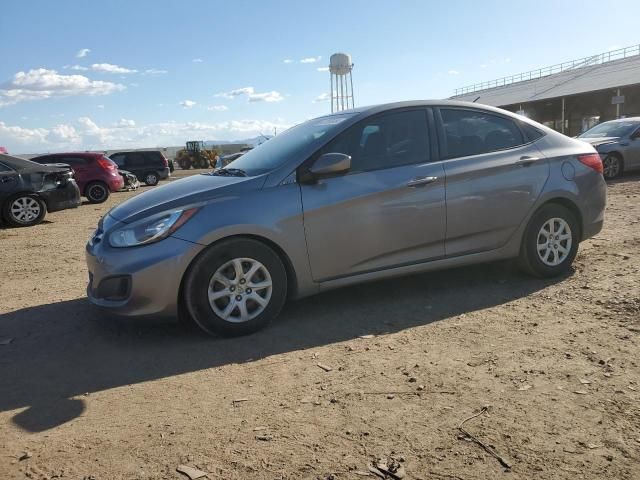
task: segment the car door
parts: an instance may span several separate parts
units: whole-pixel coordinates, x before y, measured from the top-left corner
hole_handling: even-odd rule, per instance
[[[640,128],[638,128],[630,135],[627,141],[628,145],[625,149],[626,149],[625,160],[625,167],[629,169],[635,169],[640,168]]]
[[[368,118],[350,127],[331,141],[311,158],[307,165],[324,153],[343,153],[351,156],[351,167],[348,173],[318,180],[315,184],[302,183],[300,187],[304,212],[304,223],[310,264],[314,280],[320,282],[351,275],[436,259],[444,256],[445,210],[444,173],[441,163],[434,161],[428,126],[428,111],[421,108],[386,113]]]
[[[537,200],[549,175],[548,161],[534,144],[524,134],[517,121],[509,117],[480,110],[461,108],[439,108],[436,117],[446,179],[447,213],[447,227],[445,247],[447,256],[455,256],[496,249],[506,244]]]
[[[8,197],[15,192],[18,188],[20,180],[19,176],[15,170],[4,164],[0,162],[0,206],[5,198]]]

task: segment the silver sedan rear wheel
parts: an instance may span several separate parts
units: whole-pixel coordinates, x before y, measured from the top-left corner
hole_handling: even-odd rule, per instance
[[[273,284],[271,276],[267,268],[260,262],[251,258],[235,258],[221,265],[210,279],[208,293],[209,304],[216,315],[227,322],[242,323],[251,320],[261,314],[269,304],[273,289]]]
[[[566,260],[570,253],[573,239],[571,229],[568,223],[563,218],[551,218],[543,224],[538,234],[537,241],[537,250],[539,258],[545,265],[553,267],[559,265]]]

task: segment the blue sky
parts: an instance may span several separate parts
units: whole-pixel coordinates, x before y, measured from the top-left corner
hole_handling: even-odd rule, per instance
[[[330,104],[316,99],[329,92],[329,73],[318,69],[327,66],[330,54],[343,50],[353,56],[356,106],[400,100],[449,97],[457,87],[638,43],[639,1],[463,1],[433,2],[413,0],[271,1],[172,1],[152,0],[91,2],[66,0],[55,1],[3,0],[0,23],[0,143],[14,153],[178,145],[189,139],[234,140],[271,132],[328,112]]]

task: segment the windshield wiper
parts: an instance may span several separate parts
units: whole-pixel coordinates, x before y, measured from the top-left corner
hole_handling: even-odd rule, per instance
[[[225,176],[242,177],[246,177],[247,175],[245,171],[241,169],[233,168],[221,168],[211,172],[210,175],[215,176]]]

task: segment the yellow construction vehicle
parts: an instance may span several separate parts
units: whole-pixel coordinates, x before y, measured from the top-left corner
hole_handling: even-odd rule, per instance
[[[185,149],[179,150],[176,155],[176,161],[182,169],[189,170],[191,167],[196,168],[215,168],[215,160],[218,155],[218,151],[214,149],[210,150],[206,149],[203,141],[187,141],[186,144]]]

